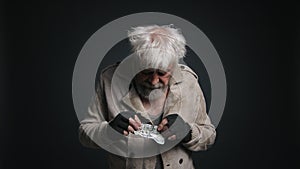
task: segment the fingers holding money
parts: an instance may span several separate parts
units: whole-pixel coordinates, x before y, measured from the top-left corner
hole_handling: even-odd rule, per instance
[[[140,120],[137,115],[133,115],[135,116],[132,118],[130,116],[129,120],[128,131],[132,133],[135,133],[133,132],[140,129],[138,128],[140,128],[142,124]]]
[[[125,135],[126,137],[130,132],[132,133],[136,130],[138,130],[141,125],[142,124],[140,119],[137,114],[138,113],[127,111],[126,112],[122,112],[117,115],[114,119],[109,122],[109,125],[114,129],[121,134]]]

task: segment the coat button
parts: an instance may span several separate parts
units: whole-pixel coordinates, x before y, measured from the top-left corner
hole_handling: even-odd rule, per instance
[[[181,69],[185,69],[185,66],[181,65],[180,67]]]
[[[183,160],[182,157],[179,161],[179,164],[182,164]]]

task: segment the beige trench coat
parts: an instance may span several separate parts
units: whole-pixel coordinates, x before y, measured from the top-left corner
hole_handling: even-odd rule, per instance
[[[108,138],[110,128],[108,124],[117,114],[125,109],[141,113],[144,117],[149,118],[145,112],[140,99],[133,88],[126,94],[122,96],[121,104],[124,107],[116,107],[112,95],[111,84],[113,75],[118,65],[117,63],[104,69],[101,74],[99,87],[97,89],[97,94],[92,101],[88,110],[84,118],[80,120],[79,134],[79,138],[82,144],[88,147],[100,147],[114,153],[109,153],[108,163],[111,169],[129,169],[133,168],[142,169],[142,168],[151,169],[155,168],[156,156],[140,158],[127,158],[129,149],[130,145],[137,146],[141,139],[137,140],[135,135],[131,134],[125,138],[128,140],[112,140]],[[177,169],[192,169],[194,168],[191,156],[192,151],[206,150],[208,145],[214,144],[216,133],[215,128],[211,123],[210,119],[206,112],[206,106],[203,94],[198,82],[198,77],[190,68],[184,65],[178,65],[170,82],[170,88],[164,108],[163,117],[172,114],[178,114],[192,127],[192,138],[189,142],[176,144],[171,150],[164,151],[161,155],[164,168]],[[144,141],[141,145],[149,144]],[[144,153],[149,151],[144,149],[143,152]]]

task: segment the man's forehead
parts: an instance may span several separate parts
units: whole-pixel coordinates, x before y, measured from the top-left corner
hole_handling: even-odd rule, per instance
[[[154,66],[146,66],[142,67],[142,70],[140,71],[145,71],[143,70],[150,71],[159,71],[172,72],[176,66],[172,65],[167,66],[169,67],[158,66],[152,67]]]
[[[148,72],[153,71],[159,71],[166,72],[170,72],[173,70],[170,68],[165,68],[167,69],[161,68],[148,68],[141,71],[150,71]]]

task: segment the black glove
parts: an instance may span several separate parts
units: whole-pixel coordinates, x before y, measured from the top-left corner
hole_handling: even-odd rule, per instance
[[[183,142],[187,142],[191,140],[191,129],[190,125],[183,120],[178,114],[172,114],[167,116],[166,117],[166,118],[168,122],[166,125],[168,128],[168,132],[167,132],[169,136],[172,135],[176,135],[176,139],[179,139],[183,141]]]
[[[128,131],[129,122],[129,118],[135,119],[134,118],[134,117],[136,114],[142,123],[147,123],[150,121],[139,114],[134,112],[129,111],[125,111],[120,113],[119,113],[109,124],[112,128],[123,135],[124,130],[127,131]]]

